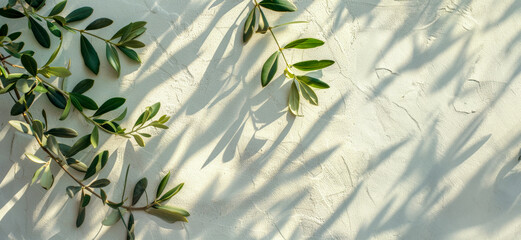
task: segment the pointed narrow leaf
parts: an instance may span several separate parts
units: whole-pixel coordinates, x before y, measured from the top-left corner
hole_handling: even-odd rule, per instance
[[[33,175],[31,182],[31,185],[34,184],[40,175],[40,174],[44,169],[46,166],[44,165],[42,166],[36,170],[34,174]]]
[[[243,34],[243,42],[246,43],[250,40],[253,35],[255,25],[256,13],[256,7],[253,7],[250,11],[244,25]]]
[[[174,196],[183,188],[184,184],[185,183],[182,183],[178,185],[170,190],[161,197],[158,201],[161,202],[165,201],[173,197]]]
[[[86,172],[85,176],[84,176],[83,180],[85,180],[89,178],[98,172],[106,165],[108,158],[108,151],[103,151],[105,152],[100,153],[94,158]]]
[[[95,181],[89,185],[89,187],[94,188],[102,188],[108,186],[110,184],[110,180],[106,179],[99,179]]]
[[[68,116],[69,115],[72,103],[71,104],[71,100],[70,97],[67,101],[67,103],[64,110],[61,115],[59,119],[60,120],[62,121],[66,119]]]
[[[76,221],[76,227],[79,228],[81,226],[84,221],[85,217],[85,210],[86,212],[85,208],[80,206],[78,211],[78,215]]]
[[[120,76],[121,68],[120,62],[119,58],[118,53],[114,47],[108,43],[106,45],[106,57],[109,63],[116,72],[118,77]]]
[[[274,11],[285,12],[293,12],[297,10],[297,7],[291,2],[287,0],[264,0],[260,2],[259,5],[263,7]]]
[[[53,16],[58,14],[62,12],[66,5],[67,1],[67,0],[60,2],[54,6],[52,10],[51,11],[48,16]]]
[[[136,184],[133,191],[132,200],[132,206],[136,204],[139,200],[145,191],[148,184],[147,178],[141,178]]]
[[[38,68],[37,63],[33,57],[25,54],[20,57],[23,66],[26,70],[26,71],[30,73],[31,75],[36,76],[38,72]]]
[[[134,230],[135,228],[134,216],[133,216],[132,212],[130,212],[128,221],[127,222],[127,228],[128,232],[127,233],[127,240],[134,240],[135,238]]]
[[[67,77],[71,75],[71,73],[67,68],[63,67],[46,67],[45,70],[49,75],[54,76],[60,77],[62,78]]]
[[[51,103],[58,108],[63,109],[65,109],[67,103],[67,99],[59,92],[58,92],[52,88],[47,87],[45,88],[49,91],[46,94],[46,95]]]
[[[100,192],[101,200],[103,204],[104,205],[105,205],[107,201],[107,197],[106,192],[102,189],[100,189]]]
[[[113,20],[106,18],[101,18],[97,19],[88,25],[85,29],[86,30],[91,30],[100,29],[108,26],[112,24],[113,22]]]
[[[165,188],[169,180],[170,176],[170,172],[168,172],[167,175],[164,176],[161,181],[159,185],[158,186],[156,194],[156,200],[161,195]]]
[[[295,83],[295,81],[293,81],[292,84],[290,91],[288,103],[289,110],[295,115],[298,116],[299,109],[300,103],[300,97],[299,92]]]
[[[143,139],[141,138],[142,137],[136,134],[131,135],[133,136],[137,144],[142,147],[145,147],[145,143]]]
[[[54,136],[64,138],[74,138],[78,136],[78,134],[74,129],[68,128],[54,128],[45,132],[45,134],[53,135]]]
[[[61,38],[62,36],[62,34],[59,28],[53,23],[49,21],[46,21],[47,25],[47,27],[52,34],[57,37]]]
[[[106,113],[114,110],[118,108],[124,104],[126,100],[125,98],[116,97],[108,100],[101,105],[98,110],[94,113],[93,117],[102,115]]]
[[[111,120],[112,122],[119,121],[123,120],[125,117],[127,113],[127,108],[125,108],[125,110],[117,117],[115,119]]]
[[[321,40],[312,38],[302,38],[304,39],[299,39],[292,42],[291,42],[284,47],[284,49],[296,48],[297,49],[304,49],[315,48],[323,45],[325,43]]]
[[[85,64],[93,73],[97,75],[99,71],[100,61],[97,53],[92,45],[87,38],[82,35],[81,35],[80,39],[81,53]]]
[[[82,137],[66,152],[63,154],[67,157],[71,157],[73,156],[79,152],[90,146],[90,134]]]
[[[134,61],[141,63],[141,61],[137,53],[133,50],[132,49],[120,46],[118,46],[118,49],[122,52],[129,58]]]
[[[60,152],[59,145],[55,137],[53,136],[48,136],[45,147],[51,151],[53,153],[57,155],[59,155]]]
[[[44,170],[40,179],[40,184],[44,189],[48,190],[52,186],[54,179],[53,175],[50,168],[50,164],[47,164]]]
[[[312,71],[322,69],[330,66],[335,63],[334,61],[330,60],[309,60],[311,61],[306,61],[300,62],[293,64],[293,67],[303,71]]]
[[[326,89],[330,87],[329,85],[316,78],[311,77],[307,76],[296,76],[297,80],[311,87],[322,89]]]
[[[65,18],[66,22],[69,23],[82,20],[88,17],[92,14],[93,10],[91,7],[82,7],[75,10],[68,14]]]
[[[29,26],[34,36],[40,45],[45,48],[49,48],[51,43],[50,42],[50,38],[46,30],[35,20],[31,17],[28,17],[29,21]]]
[[[83,94],[84,93],[90,89],[91,89],[94,84],[94,80],[90,79],[85,79],[81,81],[73,88],[72,92],[79,94]]]
[[[276,73],[278,69],[278,58],[279,60],[280,51],[276,51],[276,52],[272,54],[264,64],[262,69],[261,76],[261,83],[264,88],[271,80],[272,80]]]
[[[69,166],[74,169],[80,172],[86,172],[88,168],[86,164],[77,160],[72,158],[68,158],[66,161]]]
[[[8,9],[0,8],[0,16],[8,18],[21,18],[25,16],[23,13],[16,10],[12,8],[6,8]]]
[[[34,162],[39,164],[43,164],[47,163],[36,156],[32,154],[27,153],[25,154],[28,159]]]
[[[145,44],[143,42],[136,40],[130,40],[126,42],[125,41],[122,45],[121,43],[121,46],[129,48],[141,48],[145,47]]]
[[[99,139],[98,127],[95,126],[92,131],[91,134],[90,140],[93,147],[96,148],[97,148]]]
[[[264,34],[268,31],[269,27],[270,27],[268,22],[262,10],[259,7],[260,13],[260,15],[258,27],[256,32],[259,33]]]
[[[81,105],[84,108],[91,110],[97,110],[98,108],[98,107],[95,101],[88,97],[84,95],[73,93],[71,91],[70,96],[75,98]]]
[[[303,97],[312,104],[314,105],[318,105],[318,98],[315,92],[308,86],[304,84],[299,82],[301,92]]]

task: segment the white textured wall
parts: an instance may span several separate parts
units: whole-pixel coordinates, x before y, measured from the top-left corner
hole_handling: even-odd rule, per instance
[[[516,239],[521,233],[521,170],[517,163],[521,141],[521,59],[521,0],[303,0],[295,1],[300,11],[289,14],[269,14],[271,21],[309,20],[310,24],[296,25],[275,31],[283,43],[298,37],[316,37],[326,40],[326,45],[316,50],[296,50],[289,54],[292,61],[314,58],[332,58],[337,64],[323,71],[323,78],[332,88],[318,91],[320,107],[304,106],[304,118],[294,118],[285,111],[290,84],[281,77],[262,90],[260,86],[260,66],[277,47],[270,37],[257,35],[244,47],[239,33],[251,2],[234,0],[149,0],[131,1],[115,0],[111,1],[69,1],[67,11],[85,4],[96,9],[92,18],[108,16],[116,20],[113,26],[99,33],[108,36],[129,21],[144,20],[149,21],[147,33],[141,38],[149,46],[141,51],[144,62],[141,67],[124,60],[121,80],[115,79],[104,58],[95,87],[89,94],[104,101],[114,94],[127,97],[130,117],[125,123],[132,124],[143,108],[159,100],[164,106],[161,113],[173,115],[169,131],[161,132],[143,149],[121,138],[111,138],[101,146],[111,151],[110,162],[100,176],[121,182],[126,164],[131,163],[131,184],[143,176],[149,177],[150,193],[166,171],[173,170],[173,181],[186,183],[185,188],[170,203],[184,207],[192,213],[188,224],[168,224],[138,212],[136,235],[142,239]],[[109,229],[100,224],[107,211],[98,200],[91,203],[85,224],[78,230],[74,225],[77,203],[66,198],[64,187],[73,182],[61,173],[57,174],[57,183],[49,193],[29,183],[36,166],[21,155],[34,150],[29,138],[16,133],[7,124],[10,99],[2,94],[0,125],[0,239],[122,239],[125,230],[120,224]],[[73,74],[69,86],[86,77],[95,77],[86,71],[79,57],[79,36],[67,33],[66,55],[61,54],[57,63],[65,63],[71,53]],[[86,134],[90,128],[77,114],[72,114],[76,127]],[[121,188],[111,188],[112,199],[120,198]],[[93,41],[102,54],[105,47],[99,42]],[[42,62],[51,52],[36,55]]]

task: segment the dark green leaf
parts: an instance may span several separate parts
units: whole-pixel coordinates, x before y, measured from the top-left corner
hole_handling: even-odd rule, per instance
[[[98,108],[98,106],[95,101],[88,97],[84,95],[80,94],[72,93],[71,91],[70,96],[71,98],[75,99],[80,103],[82,107],[91,110],[97,110]]]
[[[112,24],[113,22],[113,20],[106,18],[101,18],[97,19],[88,25],[85,29],[86,30],[91,30],[100,29],[108,26]]]
[[[161,202],[165,201],[171,198],[175,195],[181,190],[184,185],[184,183],[182,183],[178,185],[170,190],[161,197],[158,201]]]
[[[120,76],[121,67],[119,58],[118,53],[114,47],[108,43],[106,45],[106,57],[109,63],[116,72],[118,77]]]
[[[73,88],[72,93],[82,94],[91,89],[94,84],[94,80],[90,79],[85,79],[81,81]]]
[[[98,172],[106,165],[108,158],[108,151],[103,151],[105,152],[100,153],[94,158],[89,167],[83,179],[84,180],[88,179],[89,178]]]
[[[51,43],[50,40],[50,38],[46,30],[35,20],[31,17],[28,17],[29,21],[29,26],[34,36],[40,45],[45,48],[49,48]]]
[[[14,9],[10,8],[4,9],[5,8],[0,8],[0,16],[2,16],[8,18],[20,18],[25,16],[24,14]]]
[[[81,187],[77,186],[68,186],[66,189],[67,194],[70,198],[74,198],[74,197],[81,189]]]
[[[304,39],[299,39],[292,42],[291,42],[284,47],[284,49],[296,48],[297,49],[306,49],[318,47],[323,45],[325,43],[324,42],[318,39],[310,38],[302,38]]]
[[[82,56],[85,64],[93,73],[97,75],[99,71],[100,61],[97,53],[92,45],[88,40],[87,38],[82,35],[81,35],[80,39],[81,51]]]
[[[120,128],[119,124],[102,119],[94,119],[94,121],[100,124],[103,129],[104,127],[104,129],[112,132],[116,132],[121,129]]]
[[[51,56],[50,56],[48,60],[44,66],[48,66],[49,65],[54,61],[60,50],[63,42],[63,40],[60,36],[60,42],[58,48],[57,47]],[[60,33],[61,35],[61,32]]]
[[[119,30],[112,36],[111,40],[115,39],[119,37],[122,37],[122,41],[127,40],[125,39],[129,39],[123,35],[129,36],[128,35],[131,33],[139,29],[144,27],[146,24],[147,23],[143,21],[140,21],[136,22],[130,23]]]
[[[43,135],[44,127],[43,123],[39,120],[33,120],[32,122],[32,126],[33,130],[40,140],[41,140]]]
[[[307,76],[296,76],[297,80],[311,87],[322,89],[326,89],[330,87],[329,85],[316,78],[311,77]]]
[[[125,109],[119,116],[112,120],[110,120],[114,122],[116,121],[120,121],[124,119],[127,113],[127,108],[125,108]]]
[[[123,206],[123,202],[117,203],[107,202],[107,205],[112,208],[115,209],[119,208],[119,207]]]
[[[85,210],[86,212],[85,208],[84,208],[80,206],[78,211],[78,215],[76,221],[76,227],[79,228],[82,224],[84,222],[85,216]]]
[[[26,70],[26,71],[30,73],[31,75],[36,76],[38,72],[38,68],[37,63],[33,57],[24,54],[24,55],[21,56],[21,60],[22,64]]]
[[[8,35],[9,40],[10,39],[13,41],[17,39],[21,36],[21,32],[15,32]]]
[[[83,107],[77,98],[71,93],[69,97],[69,99],[74,107],[80,111],[81,112],[83,111]]]
[[[79,152],[90,146],[90,134],[82,137],[77,141],[73,145],[68,151],[64,152],[64,155],[67,157],[71,157],[78,153]]]
[[[145,47],[145,44],[143,42],[136,40],[129,40],[131,41],[127,41],[122,44],[121,45],[121,46],[131,48],[140,48]]]
[[[58,14],[62,12],[66,5],[67,1],[67,0],[60,2],[54,6],[52,10],[51,11],[48,16],[53,16]]]
[[[67,102],[66,98],[60,92],[56,92],[53,88],[46,87],[46,88],[48,91],[46,94],[49,100],[52,104],[58,108],[63,109],[65,109]]]
[[[74,129],[66,128],[54,128],[45,132],[45,134],[53,135],[53,136],[65,138],[74,138],[78,136],[78,134]]]
[[[156,200],[161,195],[165,188],[169,180],[170,176],[170,172],[168,172],[167,175],[164,176],[161,181],[159,185],[158,186],[156,194]]]
[[[135,228],[134,216],[133,216],[132,212],[130,212],[129,217],[127,224],[127,231],[128,229],[127,236],[127,240],[134,240],[135,238],[134,230]]]
[[[297,10],[297,7],[291,2],[287,0],[264,0],[259,3],[260,7],[261,6],[274,11],[285,12],[293,12]]]
[[[66,162],[72,168],[80,172],[86,172],[88,168],[86,164],[77,160],[72,158],[68,158]]]
[[[81,203],[81,207],[84,208],[89,204],[91,199],[90,195],[86,194],[85,193],[82,197]]]
[[[66,22],[69,23],[82,20],[88,17],[92,14],[93,10],[91,7],[82,7],[75,10],[68,14],[65,18]]]
[[[280,53],[280,51],[277,51],[271,55],[264,64],[262,69],[261,76],[261,83],[264,88],[271,80],[272,80],[276,73],[278,69],[278,61]]]
[[[118,108],[124,104],[126,100],[125,98],[116,97],[108,100],[101,105],[98,110],[94,113],[93,117],[102,115],[106,113],[114,110]]]
[[[0,28],[0,37],[5,36],[7,36],[8,32],[8,26],[7,24],[3,24]]]
[[[133,50],[125,47],[119,46],[118,45],[118,49],[122,52],[129,58],[134,61],[141,63],[141,61],[137,53]]]
[[[245,22],[243,32],[243,42],[246,43],[250,40],[253,34],[255,25],[256,13],[256,7],[255,7],[251,9]]]
[[[132,205],[135,205],[139,200],[145,191],[148,183],[147,178],[141,178],[136,184],[133,191],[132,200]]]
[[[108,186],[110,184],[110,180],[106,179],[99,179],[95,181],[89,185],[89,187],[94,188],[102,188]]]
[[[105,205],[107,201],[107,197],[106,192],[102,189],[100,189],[100,194],[103,205]]]
[[[59,145],[55,137],[53,136],[48,136],[45,147],[51,151],[53,153],[57,155],[59,155],[60,149],[59,150]]]
[[[300,97],[299,92],[297,87],[295,81],[293,81],[291,87],[291,88],[289,96],[288,105],[290,112],[297,116],[299,116],[299,115]]]
[[[330,60],[309,60],[311,61],[306,61],[300,62],[293,64],[293,67],[303,71],[312,71],[322,69],[330,66],[335,63],[334,61]]]
[[[38,10],[45,5],[46,0],[25,0],[25,2],[29,4],[32,7],[37,10]]]

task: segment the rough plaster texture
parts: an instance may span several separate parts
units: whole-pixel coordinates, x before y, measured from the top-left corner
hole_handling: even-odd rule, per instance
[[[87,4],[95,8],[94,17],[110,16],[117,22],[99,34],[108,36],[129,21],[148,20],[148,31],[141,39],[149,45],[140,51],[144,62],[140,67],[124,60],[122,77],[117,81],[103,58],[100,77],[89,74],[78,57],[79,36],[67,32],[65,50],[73,56],[71,85],[86,77],[95,78],[97,82],[89,96],[107,99],[113,94],[127,97],[130,113],[126,124],[131,124],[145,106],[162,101],[162,113],[173,115],[169,131],[152,131],[155,136],[143,150],[125,139],[104,137],[102,148],[111,151],[110,162],[100,176],[121,182],[126,164],[131,163],[130,184],[147,175],[151,186],[155,186],[166,172],[173,171],[173,182],[186,182],[185,189],[169,203],[191,210],[190,224],[170,224],[138,212],[136,234],[139,239],[514,239],[521,235],[521,170],[517,163],[521,141],[520,108],[521,76],[521,0],[304,0],[294,1],[301,10],[290,14],[270,14],[271,23],[307,19],[310,24],[296,25],[275,31],[283,43],[298,37],[315,37],[325,39],[327,44],[318,50],[294,50],[288,55],[291,61],[332,58],[337,64],[319,73],[332,89],[318,91],[320,107],[303,106],[305,118],[294,118],[286,113],[286,104],[290,83],[280,77],[263,90],[260,86],[260,66],[277,47],[270,37],[255,35],[246,48],[242,45],[239,33],[251,2],[238,0],[194,1],[149,0],[115,1],[69,1],[68,10]],[[98,200],[90,206],[85,224],[79,230],[74,227],[77,203],[66,198],[64,188],[73,182],[54,167],[57,182],[50,193],[28,183],[37,166],[21,156],[36,149],[31,139],[15,132],[7,124],[10,98],[2,95],[0,124],[0,239],[122,239],[124,227],[102,227],[100,223],[107,211]],[[75,113],[73,126],[88,134],[89,125]],[[122,189],[116,186],[108,192],[118,199]],[[60,54],[57,63],[68,62],[68,54]],[[104,47],[100,42],[92,41],[102,54]],[[36,55],[42,62],[51,52]],[[94,150],[84,156],[86,160],[95,154]]]

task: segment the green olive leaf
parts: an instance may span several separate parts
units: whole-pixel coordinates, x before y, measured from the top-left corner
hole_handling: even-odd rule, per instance
[[[35,20],[31,17],[28,17],[29,21],[29,27],[31,30],[34,36],[40,45],[45,48],[49,48],[51,43],[50,38],[46,30]]]
[[[262,10],[259,8],[260,13],[260,17],[258,27],[256,32],[258,33],[265,34],[269,29],[269,24]]]
[[[308,76],[296,76],[297,80],[311,87],[322,89],[326,89],[330,87],[327,83],[323,82],[320,80],[316,78]]]
[[[126,99],[124,98],[118,97],[113,98],[109,99],[105,102],[104,102],[94,114],[93,117],[99,116],[111,111],[115,110],[120,107],[125,103]]]
[[[164,176],[160,182],[160,183],[157,188],[156,195],[156,200],[161,195],[165,188],[169,180],[170,176],[171,173],[169,172]]]
[[[81,81],[73,88],[72,93],[82,94],[89,90],[93,87],[95,81],[91,79],[85,79]]]
[[[19,11],[12,8],[8,8],[4,9],[5,8],[0,8],[0,16],[8,18],[13,18],[11,19],[17,18],[21,18],[25,16],[22,12],[19,12]]]
[[[68,158],[66,161],[69,166],[74,169],[80,172],[86,172],[88,168],[86,164],[77,160],[73,158]]]
[[[161,197],[158,201],[158,202],[162,202],[168,200],[174,196],[183,188],[184,184],[185,183],[182,183],[178,185],[170,190]]]
[[[71,157],[78,153],[79,152],[90,146],[90,134],[85,136],[84,136],[77,140],[70,149],[67,150],[69,151],[65,151],[64,154],[67,157]]]
[[[110,184],[110,180],[106,179],[99,179],[95,181],[89,185],[89,187],[94,188],[102,188],[108,186]]]
[[[23,66],[26,70],[28,72],[33,76],[36,76],[38,72],[38,68],[36,60],[33,57],[23,54],[20,59]]]
[[[62,12],[66,5],[67,1],[67,0],[60,2],[54,6],[52,10],[51,11],[48,16],[53,16],[58,14]]]
[[[161,219],[169,223],[174,223],[178,221],[187,222],[189,221],[185,218],[191,215],[187,211],[183,209],[170,206],[161,206],[157,205],[155,206],[147,209],[144,211]]]
[[[93,9],[90,7],[82,7],[75,10],[70,13],[65,17],[66,23],[69,23],[82,20],[87,18],[93,13]]]
[[[93,73],[97,75],[99,71],[100,61],[97,53],[92,45],[89,41],[85,36],[81,35],[80,39],[81,53],[85,64]]]
[[[318,105],[318,98],[315,92],[308,86],[300,82],[299,83],[301,92],[303,97],[312,104],[314,105]]]
[[[293,67],[303,71],[310,71],[319,70],[330,66],[334,64],[335,62],[331,60],[311,60],[307,61],[300,62],[293,64]]]
[[[50,189],[53,184],[54,180],[54,178],[50,168],[50,164],[47,164],[43,171],[43,172],[40,179],[40,184],[43,188],[47,190]]]
[[[17,130],[23,133],[31,135],[33,134],[32,127],[27,124],[27,123],[16,120],[10,120],[9,123],[12,126]]]
[[[66,189],[67,194],[69,197],[70,198],[74,198],[74,197],[81,189],[81,187],[77,186],[68,186]]]
[[[101,170],[106,164],[108,160],[108,151],[102,151],[104,152],[100,153],[94,158],[86,172],[85,176],[84,176],[83,180],[85,180],[89,178]]]
[[[54,128],[50,129],[44,133],[47,135],[47,134],[52,135],[56,137],[67,138],[74,138],[78,136],[78,134],[74,129],[61,127],[62,128]]]
[[[44,165],[42,166],[36,170],[34,174],[33,175],[31,182],[31,185],[34,184],[40,175],[42,171],[43,171],[46,166]]]
[[[67,118],[70,112],[71,107],[72,103],[71,104],[71,100],[70,97],[67,101],[65,108],[60,117],[59,120],[63,121],[64,120]]]
[[[97,110],[98,108],[98,106],[95,101],[88,97],[84,95],[71,92],[70,95],[73,104],[77,107],[74,101],[76,101],[84,108],[91,110]]]
[[[141,61],[137,53],[133,50],[129,48],[121,46],[118,46],[118,49],[122,52],[129,58],[134,61],[141,63]]]
[[[120,76],[121,68],[121,66],[119,58],[118,53],[115,48],[111,44],[107,43],[106,46],[106,57],[109,63],[116,72],[118,77]]]
[[[98,128],[99,127],[95,126],[92,131],[91,134],[91,138],[90,136],[91,145],[94,147],[92,148],[97,148],[99,140],[99,135]]]
[[[102,222],[102,225],[107,226],[111,226],[115,224],[120,220],[120,216],[123,215],[127,212],[126,211],[125,209],[117,210],[119,209],[112,209],[110,213],[106,216]],[[119,211],[121,211],[121,215],[120,215]]]
[[[293,12],[297,10],[297,7],[291,2],[287,0],[264,0],[260,2],[259,1],[259,5],[263,7],[274,11],[285,12]]]
[[[284,49],[288,49],[292,48],[299,49],[304,49],[315,48],[323,45],[325,43],[324,42],[318,39],[310,38],[302,38],[304,39],[299,39],[292,42],[291,42],[284,47]]]
[[[34,162],[39,164],[43,164],[47,163],[36,156],[32,154],[27,153],[25,154],[28,159]]]
[[[295,82],[296,81],[293,81],[291,87],[289,96],[288,105],[290,112],[294,114],[295,116],[299,116],[299,114],[300,98],[299,91]]]
[[[253,35],[254,30],[255,26],[256,14],[256,7],[255,7],[251,9],[245,22],[243,32],[243,42],[246,43],[250,40]]]
[[[94,30],[103,28],[108,26],[112,24],[113,22],[113,20],[106,18],[99,18],[89,24],[85,29],[86,30]]]
[[[132,206],[136,204],[139,200],[145,191],[148,184],[148,182],[147,178],[141,178],[136,184],[133,190],[132,201]]]
[[[264,64],[262,69],[261,76],[261,83],[264,88],[265,86],[272,80],[276,73],[278,69],[278,60],[280,55],[280,51],[277,51],[271,55]]]

